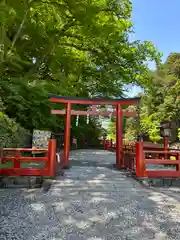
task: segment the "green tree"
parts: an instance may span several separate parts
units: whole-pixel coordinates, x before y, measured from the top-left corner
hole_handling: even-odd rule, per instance
[[[178,53],[171,53],[168,57],[165,64],[166,64],[167,71],[168,75],[170,75],[176,77],[178,79],[180,79],[180,54]]]
[[[177,128],[179,123],[180,115],[180,84],[178,80],[179,78],[178,71],[178,67],[180,67],[179,62],[179,58],[180,54],[173,53],[168,56],[167,61],[163,64],[157,67],[156,71],[149,73],[148,81],[148,85],[146,86],[144,95],[142,96],[140,116],[141,116],[141,122],[142,130],[150,136],[151,140],[158,141],[160,140],[160,136],[159,127],[161,121],[171,121],[173,124],[172,135],[172,139],[176,138],[177,132]]]
[[[24,142],[29,135],[28,131],[23,128],[12,119],[9,118],[4,112],[5,109],[1,100],[0,98],[0,148],[7,147],[17,147],[22,146]]]
[[[109,122],[108,129],[107,128],[108,138],[111,139],[116,140],[116,118],[112,118]],[[127,121],[127,119],[125,118],[123,118],[123,123],[122,130],[124,134],[125,132]]]
[[[108,139],[111,139],[116,140],[116,119],[114,118],[109,121],[107,132],[109,134],[107,135]]]
[[[39,0],[35,1],[29,0],[19,0],[15,1],[11,0],[1,0],[0,5],[0,93],[5,108],[4,112],[22,126],[30,131],[34,128],[46,128],[56,130],[63,128],[63,118],[58,116],[50,116],[50,110],[51,106],[47,98],[49,93],[82,97],[115,97],[123,96],[123,90],[124,84],[135,83],[142,85],[146,84],[148,69],[146,65],[146,60],[153,60],[158,62],[160,56],[153,45],[149,41],[142,42],[138,41],[130,42],[128,36],[133,30],[131,19],[132,5],[130,1],[122,0],[120,5],[117,0],[95,0],[91,1],[81,0],[76,1],[68,0],[57,0],[53,1],[47,0]]]

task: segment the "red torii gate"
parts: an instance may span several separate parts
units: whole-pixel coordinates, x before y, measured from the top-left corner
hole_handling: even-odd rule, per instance
[[[119,169],[123,167],[122,159],[123,145],[123,135],[122,122],[123,116],[126,117],[132,117],[137,115],[135,111],[131,112],[126,110],[123,110],[122,107],[124,105],[136,105],[138,102],[140,98],[130,98],[112,99],[108,100],[104,99],[92,98],[82,98],[62,96],[50,95],[49,94],[50,102],[55,103],[64,104],[66,105],[66,109],[62,110],[51,110],[51,113],[54,114],[65,115],[65,120],[64,143],[64,152],[63,167],[68,167],[69,163],[70,140],[71,119],[71,115],[88,116],[86,115],[93,116],[108,116],[111,114],[112,117],[116,117],[116,167]],[[104,111],[97,111],[96,106],[99,105],[115,105],[117,109],[112,112]],[[92,105],[92,110],[90,111],[73,110],[72,107],[73,104],[90,105]]]

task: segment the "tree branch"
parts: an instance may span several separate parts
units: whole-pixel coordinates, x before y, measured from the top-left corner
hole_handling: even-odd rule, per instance
[[[16,43],[16,42],[18,39],[21,33],[21,31],[25,23],[28,13],[30,9],[30,7],[27,7],[23,18],[18,30],[14,37],[10,50],[10,53],[12,51]]]
[[[81,46],[76,45],[72,43],[63,43],[60,45],[65,46],[75,48],[81,51],[88,51],[93,53],[94,54],[98,54],[99,53],[98,50],[90,48],[88,48]]]

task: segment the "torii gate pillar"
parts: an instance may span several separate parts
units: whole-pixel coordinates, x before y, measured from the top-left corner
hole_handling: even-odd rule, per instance
[[[64,140],[64,153],[63,166],[64,168],[68,167],[69,163],[69,159],[70,143],[70,139],[71,123],[71,107],[72,107],[70,102],[68,102],[67,104],[66,102],[66,106],[65,123]]]
[[[120,169],[124,167],[123,164],[123,155],[122,157],[123,151],[123,125],[122,127],[123,121],[123,115],[122,108],[121,104],[117,104],[116,109],[116,166],[119,170]]]

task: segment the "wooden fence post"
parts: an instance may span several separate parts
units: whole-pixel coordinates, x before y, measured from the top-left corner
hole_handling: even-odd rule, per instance
[[[54,176],[55,176],[56,160],[56,141],[55,139],[51,139],[50,141],[49,139],[48,148],[48,162],[49,176],[53,177]]]
[[[14,167],[13,165],[14,169],[20,169],[21,164],[19,160],[20,156],[21,156],[20,151],[16,151],[15,156],[14,163]]]
[[[145,158],[143,150],[143,142],[136,142],[136,176],[140,178],[147,177],[145,162]]]

